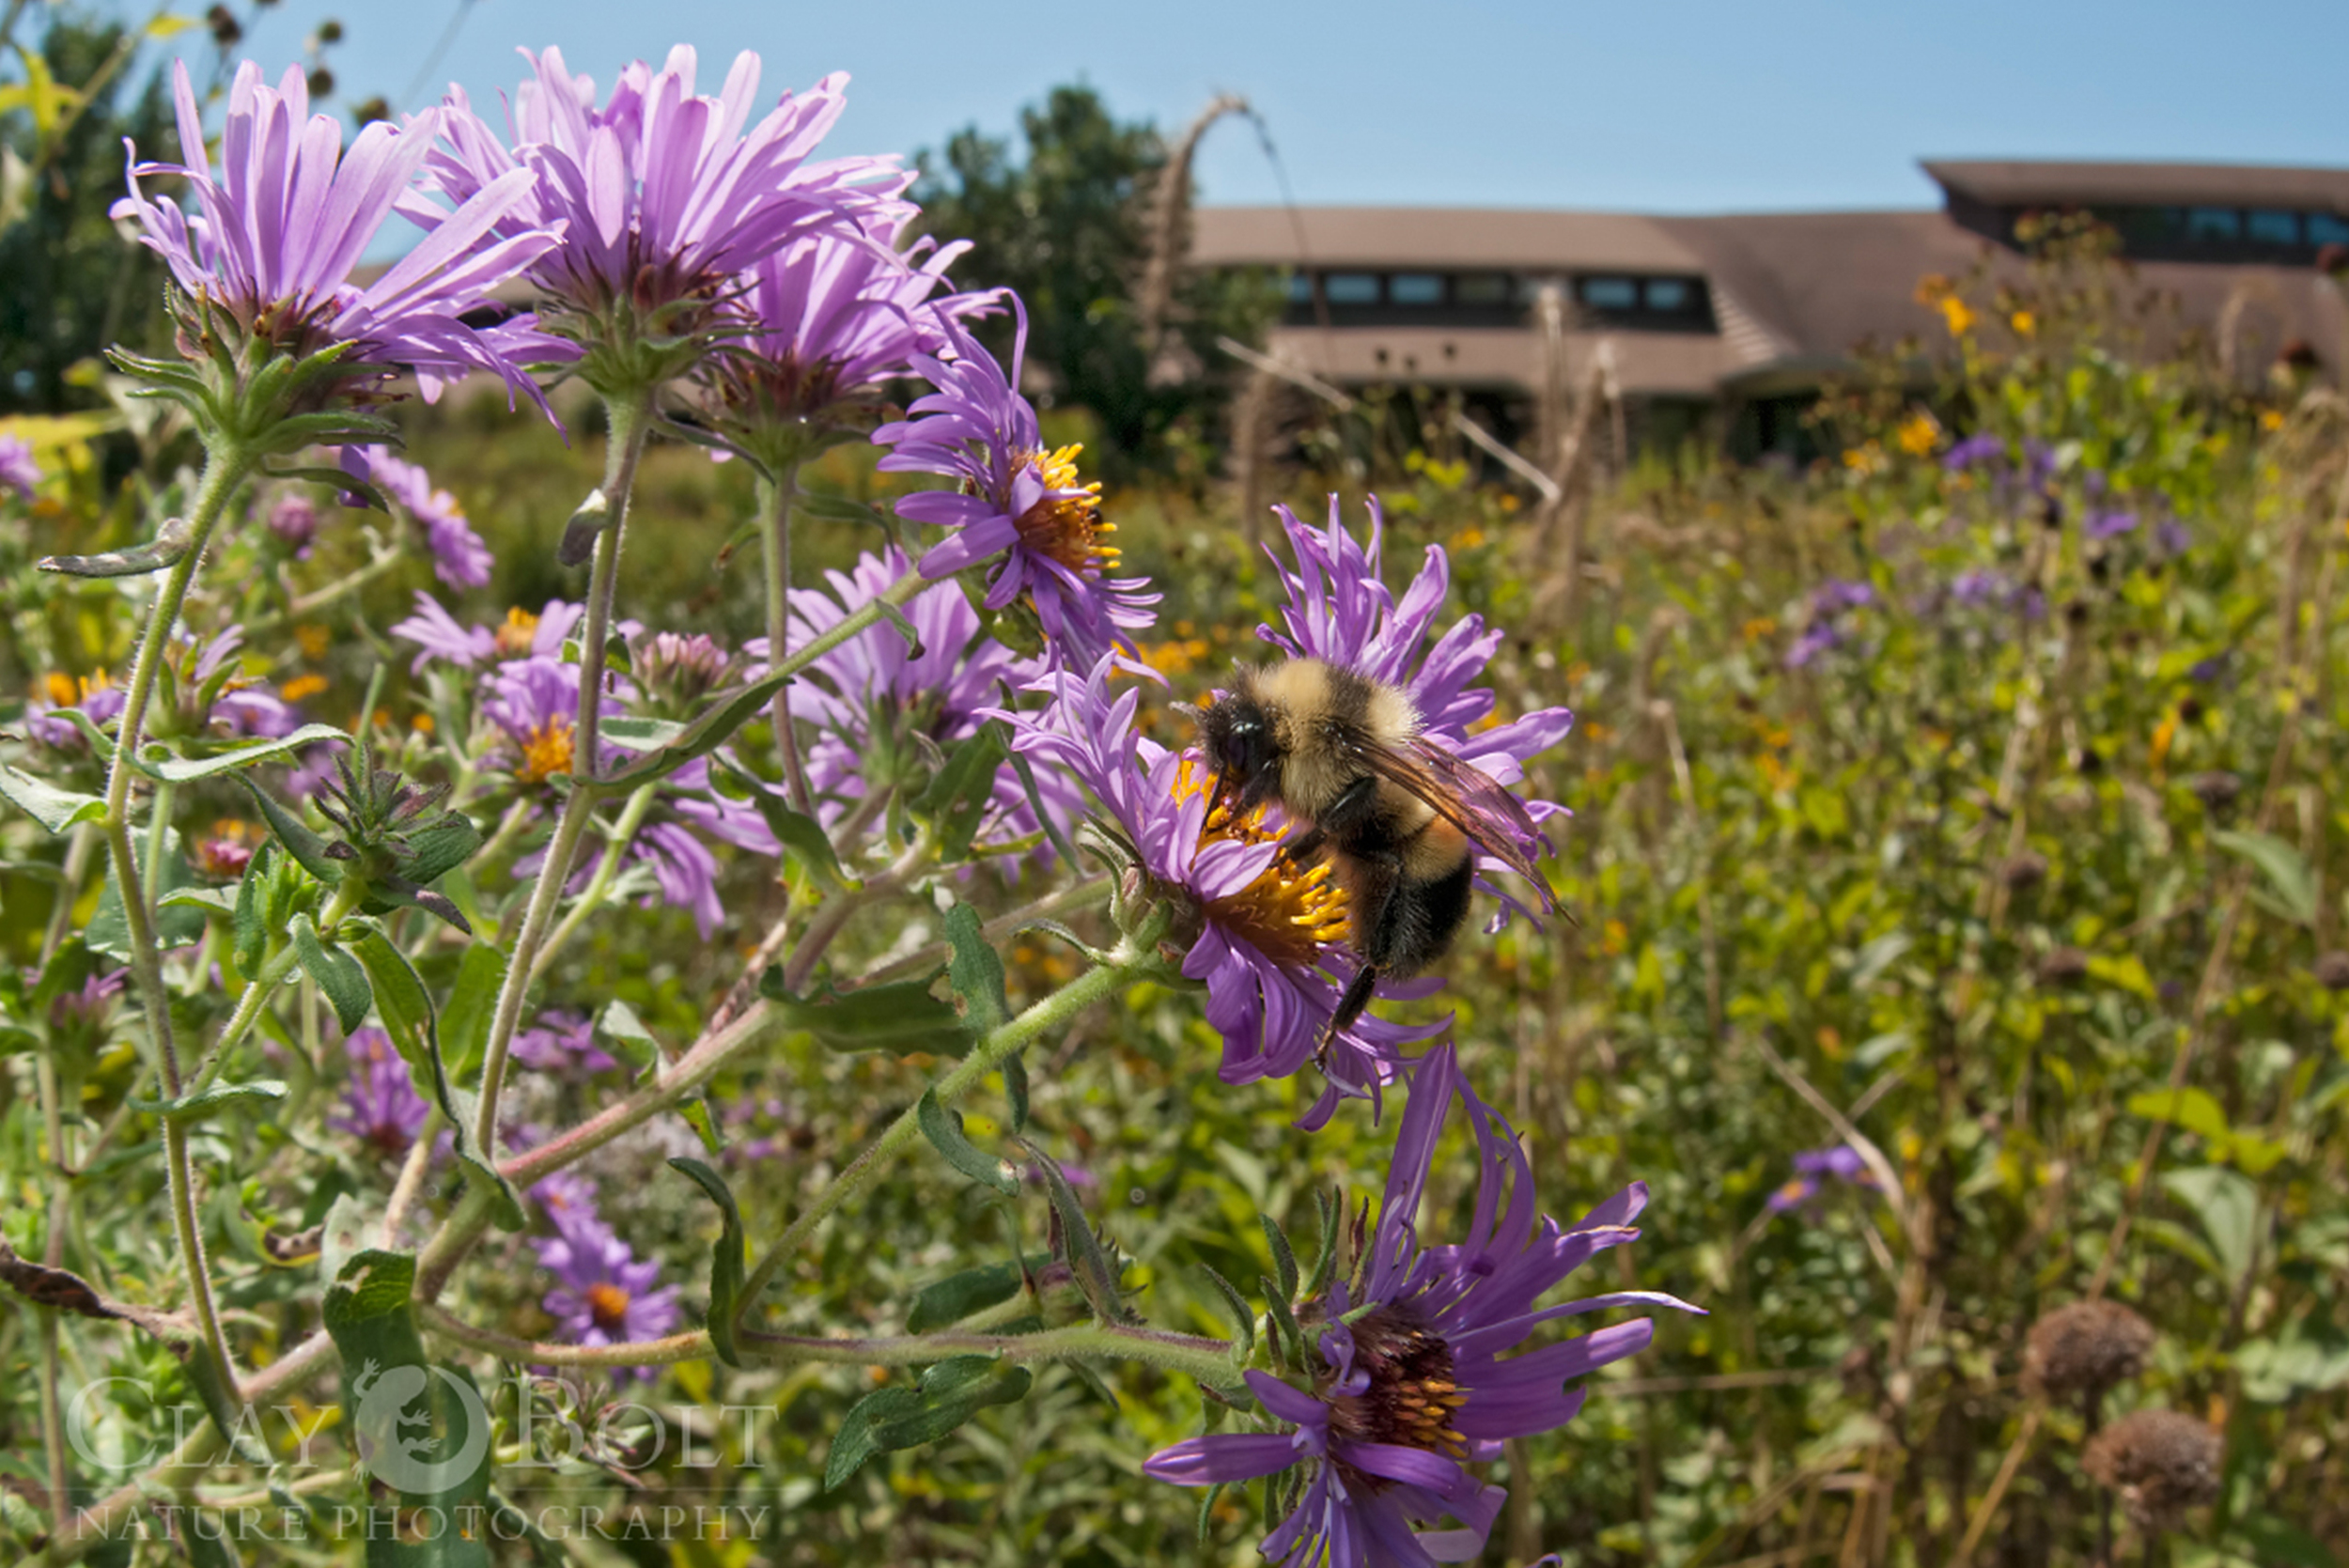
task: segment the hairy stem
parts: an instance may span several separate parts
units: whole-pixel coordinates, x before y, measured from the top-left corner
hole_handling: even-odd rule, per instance
[[[779,660],[786,655],[789,614],[790,556],[790,514],[797,489],[796,464],[772,480],[762,478],[756,482],[756,516],[762,545],[770,660]],[[794,810],[812,816],[814,809],[790,713],[788,685],[775,691],[772,701],[772,722],[787,796]]]
[[[606,399],[610,428],[603,495],[613,516],[597,538],[586,608],[580,639],[581,681],[573,739],[572,788],[563,806],[512,950],[486,1045],[475,1133],[479,1148],[494,1152],[503,1084],[510,1047],[528,993],[540,972],[538,956],[600,796],[595,785],[605,670],[605,648],[616,586],[623,535],[636,470],[650,426],[650,390],[634,397]]]
[[[214,529],[254,458],[241,446],[224,441],[210,449],[195,496],[188,548],[164,576],[137,650],[129,679],[109,775],[103,830],[132,948],[131,965],[144,1013],[155,1069],[165,1098],[179,1098],[182,1084],[153,913],[132,831],[129,798],[148,705],[167,654],[170,635]],[[182,1265],[186,1267],[200,1333],[232,1390],[237,1383],[212,1297],[196,1217],[186,1136],[182,1125],[166,1118],[164,1135],[167,1178]]]
[[[1048,1032],[1065,1026],[1091,1005],[1115,993],[1138,969],[1142,955],[1125,943],[1107,964],[1097,967],[991,1032],[954,1069],[932,1087],[939,1104],[949,1105],[1019,1049]],[[829,1216],[872,1183],[890,1159],[919,1138],[918,1106],[909,1106],[890,1127],[855,1157],[803,1210],[752,1270],[740,1297],[745,1309],[757,1299],[785,1260],[793,1254]]]
[[[629,798],[609,834],[610,842],[589,883],[537,954],[530,981],[534,985],[541,980],[553,959],[576,933],[579,927],[600,907],[616,877],[626,851],[649,811],[658,787],[655,783],[640,785]]]

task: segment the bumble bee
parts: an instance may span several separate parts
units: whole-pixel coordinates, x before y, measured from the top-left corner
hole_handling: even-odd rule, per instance
[[[1214,779],[1213,809],[1243,815],[1274,799],[1303,825],[1282,847],[1290,863],[1302,864],[1326,847],[1347,901],[1348,942],[1361,962],[1323,1036],[1323,1048],[1363,1013],[1380,981],[1420,974],[1447,952],[1468,915],[1480,851],[1532,882],[1547,910],[1557,905],[1532,859],[1544,841],[1523,804],[1495,780],[1422,735],[1421,716],[1403,690],[1312,657],[1259,667],[1237,666],[1232,693],[1192,712]]]

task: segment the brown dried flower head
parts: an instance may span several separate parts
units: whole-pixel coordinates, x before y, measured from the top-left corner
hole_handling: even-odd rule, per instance
[[[2089,972],[2089,957],[2081,949],[2066,945],[2054,948],[2043,956],[2038,967],[2038,978],[2044,985],[2066,985],[2077,983]]]
[[[2046,858],[2034,852],[2025,851],[2009,858],[1999,868],[2000,877],[2008,888],[2018,892],[2037,885],[2046,879],[2048,870],[2048,863]]]
[[[2333,991],[2349,990],[2349,952],[2335,950],[2319,955],[2312,966],[2312,974],[2319,984]]]
[[[2033,1392],[2056,1399],[2084,1393],[2095,1397],[2141,1372],[2155,1338],[2155,1330],[2140,1315],[2123,1304],[2102,1299],[2073,1302],[2045,1313],[2030,1329],[2023,1360],[2024,1386]]]
[[[2215,1499],[2218,1489],[2222,1443],[2218,1434],[2203,1421],[2170,1409],[2139,1410],[2100,1433],[2090,1442],[2082,1461],[2087,1475],[2117,1493],[2131,1519],[2146,1531],[2174,1529],[2182,1524],[2186,1511]]]

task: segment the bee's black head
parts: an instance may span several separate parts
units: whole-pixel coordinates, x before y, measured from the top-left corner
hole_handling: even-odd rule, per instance
[[[1226,696],[1198,712],[1201,743],[1208,762],[1225,786],[1236,790],[1246,803],[1252,806],[1269,793],[1277,773],[1279,753],[1271,717],[1261,701],[1244,690]]]

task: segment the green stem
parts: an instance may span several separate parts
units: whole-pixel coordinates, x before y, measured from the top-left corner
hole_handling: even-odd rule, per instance
[[[1142,955],[1122,944],[1109,963],[1093,969],[990,1032],[949,1073],[933,1086],[936,1101],[948,1106],[1035,1038],[1070,1022],[1083,1010],[1113,994],[1141,966]],[[866,1147],[800,1215],[753,1269],[739,1298],[745,1309],[756,1300],[780,1266],[831,1214],[871,1184],[888,1161],[920,1137],[917,1105],[909,1107],[877,1140]]]
[[[171,632],[215,527],[254,459],[242,446],[225,441],[211,447],[194,502],[188,548],[164,576],[135,656],[125,694],[108,783],[103,828],[132,945],[131,968],[139,993],[158,1079],[166,1098],[179,1098],[182,1085],[152,908],[131,829],[130,794],[148,709],[167,653]],[[188,1273],[199,1331],[233,1392],[237,1380],[214,1304],[195,1214],[192,1172],[183,1125],[166,1118],[164,1144],[168,1185],[182,1263]]]
[[[631,396],[606,398],[610,427],[603,493],[612,519],[597,537],[585,613],[580,639],[581,681],[573,739],[572,784],[544,859],[501,986],[485,1051],[476,1131],[478,1147],[494,1152],[503,1083],[510,1047],[528,992],[539,974],[538,956],[600,796],[593,782],[597,771],[602,694],[606,676],[605,648],[616,586],[622,541],[635,474],[651,424],[651,390],[647,388]]]
[[[1104,873],[1081,881],[983,924],[981,937],[992,944],[1032,924],[1101,903],[1110,896],[1116,879]],[[949,944],[937,941],[857,977],[855,984],[859,986],[900,979],[930,969],[952,953]]]
[[[759,478],[755,488],[758,521],[762,545],[770,660],[781,660],[787,651],[790,569],[790,511],[796,496],[797,466],[783,469],[776,479]],[[772,719],[787,796],[795,810],[813,816],[812,797],[799,753],[786,686],[777,691],[772,700]]]
[[[795,993],[802,987],[824,952],[856,912],[902,889],[934,853],[934,840],[926,828],[894,862],[864,880],[855,892],[826,898],[785,964],[785,986]]]
[[[266,960],[257,974],[250,979],[223,1032],[190,1079],[190,1093],[199,1093],[208,1088],[234,1049],[256,1024],[266,1000],[298,965],[298,955],[289,942]],[[316,927],[322,933],[331,933],[341,921],[358,909],[364,889],[353,880],[339,886],[319,917]]]
[[[311,614],[355,592],[402,564],[408,558],[402,551],[393,549],[374,554],[367,563],[336,581],[306,594],[289,596],[287,615],[296,618]]]
[[[955,1355],[986,1355],[1021,1365],[1074,1358],[1136,1360],[1223,1386],[1237,1380],[1230,1346],[1221,1341],[1122,1325],[1084,1324],[1020,1335],[954,1332],[867,1338],[827,1338],[747,1332],[737,1339],[747,1358],[766,1363],[921,1366]],[[523,1340],[469,1325],[441,1308],[428,1305],[416,1309],[421,1327],[438,1336],[515,1363],[614,1367],[669,1364],[708,1358],[713,1351],[706,1329],[647,1341],[596,1346]]]
[[[541,980],[552,960],[581,926],[600,906],[615,878],[624,855],[652,805],[658,784],[646,784],[631,794],[609,833],[609,843],[590,882],[539,950],[530,978],[532,985]]]

